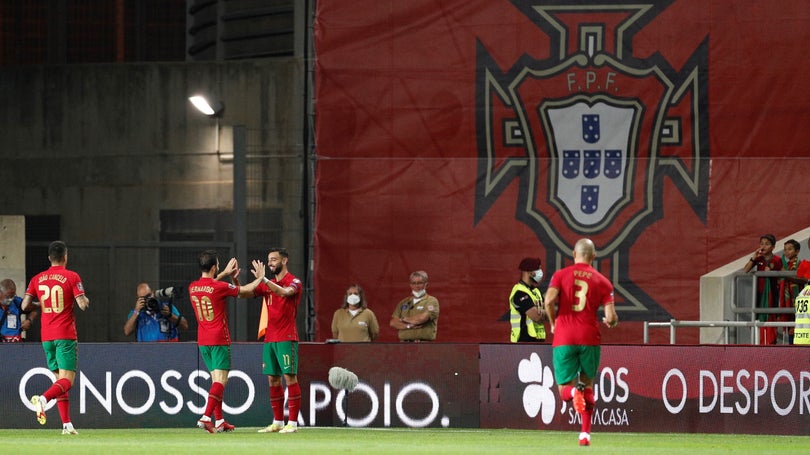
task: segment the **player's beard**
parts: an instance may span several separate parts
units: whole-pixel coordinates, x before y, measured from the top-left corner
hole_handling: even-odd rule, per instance
[[[281,266],[275,267],[271,267],[270,270],[271,274],[277,277],[283,272],[283,269],[284,267],[280,265]]]

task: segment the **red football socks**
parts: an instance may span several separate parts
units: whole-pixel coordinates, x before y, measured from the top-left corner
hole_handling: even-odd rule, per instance
[[[580,431],[590,434],[591,430],[592,417],[595,405],[595,401],[594,392],[592,388],[588,387],[583,392],[586,404],[585,411],[581,416],[582,420],[582,430]]]
[[[52,400],[68,392],[72,386],[70,382],[67,378],[61,378],[54,383],[47,391],[42,394],[48,401]]]
[[[280,384],[279,386],[271,386],[269,391],[272,410],[273,410],[274,420],[279,421],[284,421],[284,393],[283,388]]]
[[[67,391],[64,394],[56,398],[57,402],[56,405],[61,419],[64,425],[71,422],[69,410],[69,397]]]
[[[293,384],[287,386],[288,397],[289,417],[289,422],[297,422],[301,401],[301,391],[300,386],[297,382]]]
[[[211,416],[213,412],[214,414],[219,413],[219,417],[216,418],[221,419],[221,410],[222,396],[224,389],[224,385],[219,382],[214,382],[209,390],[208,398],[204,415],[207,416]]]
[[[573,391],[576,388],[570,385],[566,385],[562,387],[561,396],[562,400],[565,401],[570,401],[573,397]]]

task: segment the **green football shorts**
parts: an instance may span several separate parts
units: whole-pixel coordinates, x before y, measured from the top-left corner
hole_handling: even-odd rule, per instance
[[[273,376],[281,376],[282,374],[293,375],[297,375],[298,363],[298,342],[292,341],[285,341],[283,342],[270,342],[264,343],[263,350],[263,374]]]
[[[43,349],[45,353],[47,366],[50,371],[64,370],[76,372],[78,360],[78,345],[77,340],[58,339],[49,341],[42,342]]]
[[[601,346],[569,345],[564,346],[558,346],[553,348],[553,360],[555,381],[560,385],[566,384],[577,378],[580,373],[592,379],[597,375],[601,352]]]
[[[205,364],[209,371],[220,370],[230,370],[231,366],[231,352],[230,345],[215,345],[211,346],[199,346],[199,350]]]

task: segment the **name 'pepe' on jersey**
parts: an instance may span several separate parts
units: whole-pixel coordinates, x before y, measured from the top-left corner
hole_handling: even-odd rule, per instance
[[[198,345],[205,346],[230,345],[231,341],[229,330],[227,307],[227,297],[237,297],[239,290],[238,286],[208,277],[204,277],[189,284],[189,296],[198,324]]]
[[[557,288],[559,292],[558,307],[553,342],[553,346],[578,345],[596,346],[601,344],[601,337],[598,324],[597,312],[600,306],[614,305],[613,287],[610,281],[590,265],[577,263],[558,271],[552,276],[549,288]]]

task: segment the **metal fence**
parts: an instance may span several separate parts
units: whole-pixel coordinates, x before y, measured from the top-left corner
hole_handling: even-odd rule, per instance
[[[724,329],[724,344],[743,344],[745,343],[732,342],[731,329],[738,330],[744,329],[749,331],[751,343],[756,345],[760,343],[759,328],[764,327],[768,327],[787,328],[795,326],[795,322],[756,321],[681,321],[673,319],[668,322],[653,322],[645,321],[643,335],[644,344],[649,344],[649,332],[651,328],[670,328],[670,344],[677,344],[677,338],[676,334],[679,327],[705,328],[713,328],[720,327]],[[788,344],[785,339],[781,339],[781,344]]]
[[[757,321],[758,314],[793,314],[795,310],[792,306],[788,308],[766,308],[757,306],[757,291],[756,280],[761,277],[766,278],[787,279],[796,278],[796,271],[759,271],[761,272],[745,273],[741,272],[734,275],[730,302],[722,302],[726,307],[727,320],[721,321],[681,321],[674,319],[664,322],[644,321],[643,340],[645,344],[649,343],[649,332],[651,328],[670,328],[670,344],[676,344],[676,335],[678,327],[705,328],[723,328],[723,336],[724,344],[760,344],[760,328],[767,327],[774,327],[781,330],[777,339],[777,344],[790,344],[788,329],[795,326],[795,322],[789,321]]]

